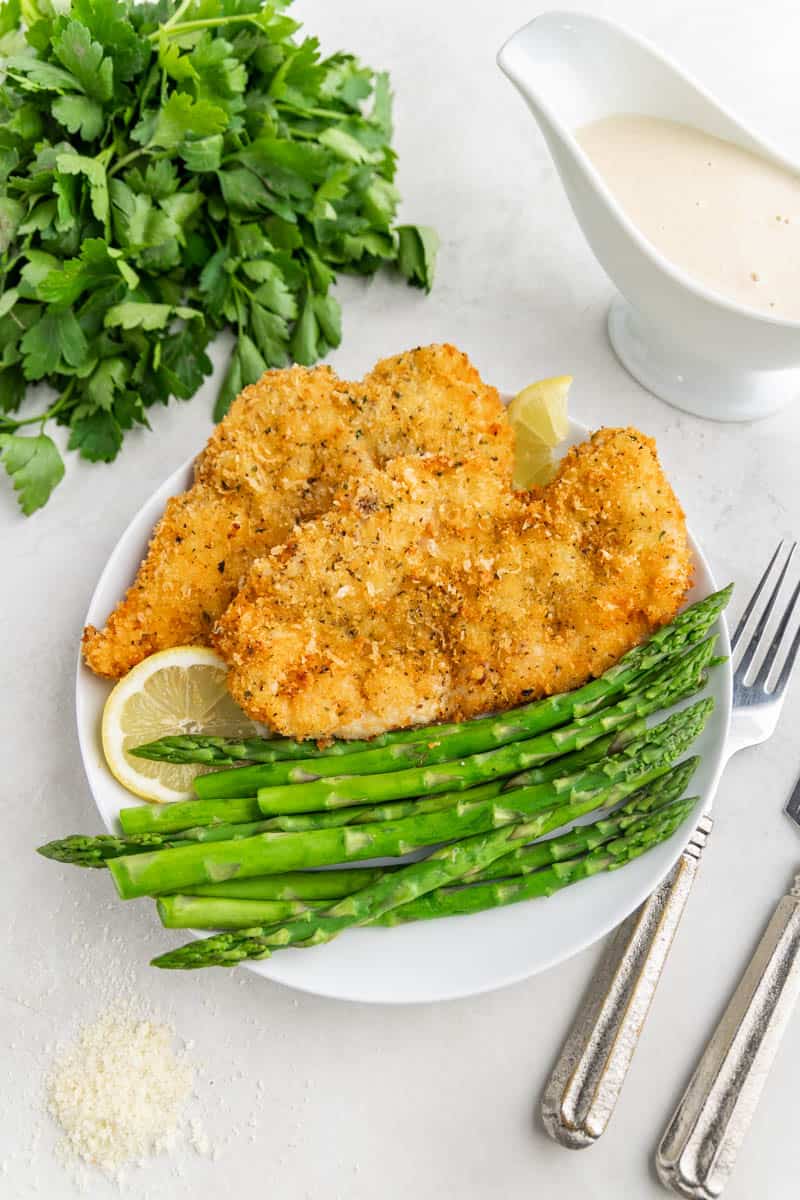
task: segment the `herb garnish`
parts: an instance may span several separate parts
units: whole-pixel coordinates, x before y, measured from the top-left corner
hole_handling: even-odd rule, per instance
[[[286,0],[188,0],[150,4],[103,0],[75,0],[61,13],[47,0],[7,0],[0,11],[0,246],[0,452],[25,514],[42,506],[65,472],[60,454],[43,429],[49,419],[69,427],[69,446],[91,461],[113,461],[129,428],[148,424],[147,409],[172,397],[189,399],[212,368],[205,349],[217,330],[230,326],[237,340],[217,399],[214,416],[220,419],[239,390],[271,366],[312,363],[341,341],[340,309],[330,290],[338,271],[372,274],[384,263],[395,264],[411,283],[429,290],[438,240],[430,228],[394,225],[397,203],[389,81],[344,52],[322,59],[315,38],[295,39],[300,25],[285,14]],[[58,394],[47,411],[21,420],[17,416],[28,382],[50,384]]]

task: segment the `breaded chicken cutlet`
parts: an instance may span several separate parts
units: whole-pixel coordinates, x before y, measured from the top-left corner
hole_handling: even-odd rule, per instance
[[[195,463],[193,487],[168,501],[133,585],[100,631],[90,625],[83,633],[83,652],[88,666],[98,674],[116,679],[153,652],[182,644],[208,644],[214,622],[230,603],[252,562],[289,537],[296,524],[325,513],[338,489],[400,455],[480,456],[501,481],[510,478],[514,441],[497,390],[484,384],[466,356],[450,345],[432,345],[383,360],[359,383],[340,380],[330,367],[272,370],[238,397]]]
[[[448,459],[397,459],[383,471],[349,479],[326,514],[298,528],[288,542],[255,563],[243,588],[217,624],[213,641],[230,668],[229,688],[248,715],[294,737],[367,737],[394,727],[467,718],[575,687],[604,671],[626,651],[677,614],[691,581],[691,561],[683,513],[658,461],[653,441],[633,429],[604,429],[566,455],[553,482],[528,493],[511,491],[507,475],[485,456],[458,462]]]

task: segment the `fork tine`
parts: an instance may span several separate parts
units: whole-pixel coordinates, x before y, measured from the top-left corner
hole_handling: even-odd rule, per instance
[[[753,685],[759,685],[765,688],[774,662],[786,631],[796,607],[800,591],[800,582],[798,582],[786,607],[755,680]]]
[[[735,651],[748,621],[766,583],[774,564],[785,544],[785,540],[781,539],[743,613],[731,639],[731,654]]]
[[[736,672],[742,680],[760,646],[766,626],[770,618],[781,587],[796,549],[797,543],[793,543],[764,610],[736,668]]]
[[[788,683],[798,657],[798,652],[800,649],[800,627],[796,632],[783,667],[777,680],[773,691],[771,697],[776,699],[781,697]]]

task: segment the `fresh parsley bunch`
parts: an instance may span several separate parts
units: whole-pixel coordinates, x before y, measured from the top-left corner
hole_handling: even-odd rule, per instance
[[[299,26],[283,12],[289,0],[161,0],[154,4],[75,0],[61,13],[47,0],[6,0],[0,13],[0,451],[26,515],[43,505],[64,473],[63,461],[43,427],[50,419],[69,426],[69,446],[91,461],[113,461],[129,428],[148,424],[147,409],[174,396],[188,400],[212,368],[205,349],[216,331],[229,325],[237,340],[214,410],[220,419],[239,390],[271,366],[312,363],[341,341],[340,309],[330,290],[338,270],[370,274],[386,263],[396,264],[410,282],[429,290],[436,248],[436,234],[423,227],[394,225],[397,205],[389,81],[344,52],[322,59],[315,38],[295,39]],[[53,405],[35,417],[16,418],[28,382],[46,382],[58,393]]]

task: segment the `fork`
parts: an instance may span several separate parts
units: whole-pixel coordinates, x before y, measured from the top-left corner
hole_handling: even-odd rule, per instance
[[[619,926],[603,955],[543,1093],[541,1112],[546,1130],[560,1144],[577,1150],[593,1144],[604,1132],[613,1113],[712,828],[712,817],[705,813],[673,870],[651,896]],[[659,1148],[658,1168],[662,1181],[687,1196],[707,1198],[717,1196],[730,1169],[747,1123],[743,1113],[753,1111],[763,1082],[762,1071],[796,989],[800,973],[791,970],[781,986],[761,988],[758,1015],[747,1009],[745,994],[737,992],[723,1021],[730,1034],[733,1025],[757,1029],[763,1037],[756,1070],[737,1075],[732,1065],[741,1048],[735,1037],[713,1041]],[[767,630],[798,543],[780,542],[743,612],[731,642],[732,652],[744,647],[734,673],[733,711],[725,753],[727,760],[742,749],[765,741],[775,731],[790,676],[800,651],[800,629],[786,654],[778,658],[800,597],[800,582],[794,589],[771,638]],[[796,880],[793,894],[782,901],[759,949],[762,964],[773,958],[772,947],[786,948],[789,928],[797,928],[792,946],[800,939],[800,888]],[[721,1101],[720,1086],[725,1100],[718,1112],[711,1114],[709,1094]],[[764,653],[755,677],[749,683],[746,676]],[[743,636],[753,617],[757,622],[746,644]],[[768,686],[776,667],[780,669],[773,687]],[[761,598],[772,585],[766,602]]]

